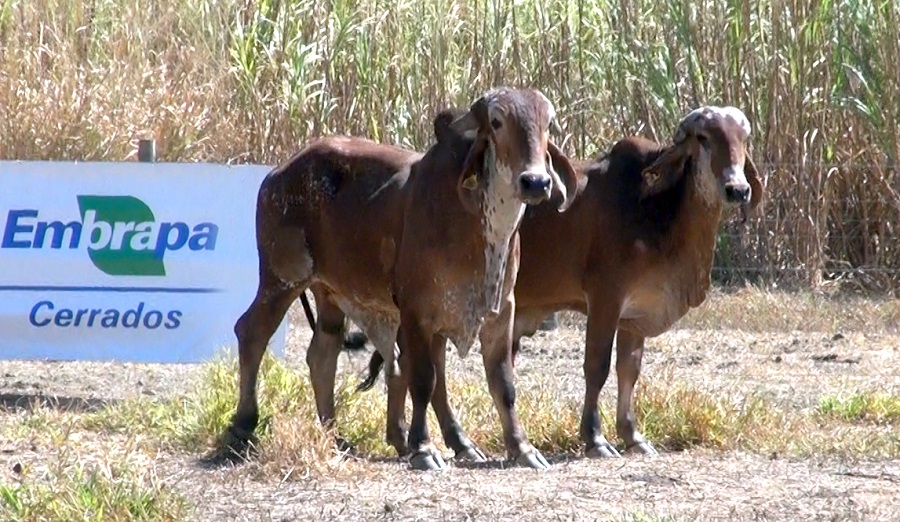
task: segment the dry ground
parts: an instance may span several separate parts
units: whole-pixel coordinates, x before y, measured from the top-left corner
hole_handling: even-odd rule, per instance
[[[499,455],[491,466],[475,469],[456,466],[441,474],[414,473],[395,459],[350,460],[337,471],[284,478],[252,462],[237,467],[204,465],[195,454],[167,451],[142,453],[141,464],[154,479],[183,495],[192,507],[186,516],[198,520],[614,520],[900,520],[900,461],[896,454],[869,456],[865,450],[834,452],[811,449],[808,457],[751,451],[698,449],[665,452],[656,460],[630,456],[615,460],[586,460],[575,454],[554,455],[552,470],[542,472],[504,467]],[[718,313],[714,299],[703,316],[688,317],[679,328],[649,342],[644,366],[646,378],[680,383],[729,396],[761,394],[780,408],[805,412],[814,410],[822,397],[862,391],[900,392],[900,335],[896,329],[896,304],[877,320],[839,311],[823,319],[804,307],[795,308],[793,322],[773,318],[746,321],[747,330],[720,329],[710,324],[740,320],[728,315],[760,303],[736,305],[723,296]],[[100,407],[101,402],[139,396],[168,396],[190,391],[202,374],[199,366],[1,361],[0,366],[0,428],[23,422],[26,401],[42,398],[76,416],[78,410]],[[563,396],[580,403],[583,392],[581,370],[583,331],[579,319],[567,315],[559,331],[540,333],[527,343],[517,364],[520,388],[551,379]],[[0,483],[16,481],[21,466],[38,469],[68,456],[50,443],[8,435],[15,430],[0,430]],[[67,440],[78,440],[76,458],[89,462],[136,443],[133,435],[93,433],[65,433]],[[299,310],[294,309],[286,360],[301,366],[310,333]],[[454,379],[484,379],[477,352],[461,361],[452,353],[449,358]],[[341,372],[362,372],[368,354],[341,357]],[[896,441],[898,424],[869,424],[864,430],[883,430]],[[614,372],[601,397],[610,406],[615,399]],[[772,435],[788,442],[795,434],[787,430]],[[372,394],[384,394],[380,386]]]

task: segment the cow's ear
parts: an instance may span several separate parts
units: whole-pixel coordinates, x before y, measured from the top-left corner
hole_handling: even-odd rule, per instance
[[[568,158],[552,141],[548,141],[548,160],[547,169],[553,181],[554,188],[561,196],[563,201],[558,208],[558,212],[565,212],[573,202],[577,194],[579,182],[578,173]]]
[[[480,213],[484,181],[482,173],[485,153],[488,147],[488,137],[480,132],[468,152],[457,184],[457,191],[464,208],[469,212],[476,215]]]
[[[465,114],[465,109],[453,108],[447,108],[440,111],[433,120],[434,134],[438,143],[449,141],[456,139],[465,139],[464,135],[457,132],[453,126],[453,122]]]
[[[661,153],[654,163],[642,171],[641,199],[662,193],[676,185],[680,178],[684,175],[685,165],[688,156],[685,144],[681,143],[671,146]]]
[[[744,170],[746,178],[751,188],[751,198],[749,202],[741,204],[741,222],[746,223],[751,212],[756,210],[763,198],[764,189],[756,165],[748,153],[745,157]]]

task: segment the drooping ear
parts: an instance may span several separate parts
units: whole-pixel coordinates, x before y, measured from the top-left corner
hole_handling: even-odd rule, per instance
[[[684,175],[686,161],[688,156],[685,143],[670,146],[658,157],[654,163],[642,171],[641,198],[642,200],[653,195],[659,194],[673,187]]]
[[[761,202],[764,195],[764,189],[757,169],[749,154],[745,155],[744,172],[748,182],[751,187],[751,198],[749,204],[750,210],[755,210]]]
[[[482,194],[481,188],[484,184],[482,171],[489,138],[483,133],[479,133],[469,150],[464,162],[457,185],[458,195],[465,209],[469,212],[475,214],[479,214]]]
[[[577,194],[579,179],[578,174],[568,158],[552,141],[548,141],[548,172],[552,179],[554,189],[560,193],[563,201],[558,208],[558,212],[562,213],[568,209],[575,199]]]
[[[750,213],[756,209],[762,200],[764,190],[756,167],[749,154],[745,154],[744,173],[751,188],[751,198],[749,202],[741,205],[741,223],[746,223]]]

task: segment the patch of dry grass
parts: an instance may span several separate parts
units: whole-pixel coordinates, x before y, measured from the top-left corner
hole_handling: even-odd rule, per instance
[[[182,520],[191,513],[188,503],[157,475],[153,455],[141,451],[134,440],[112,439],[78,431],[81,427],[76,416],[48,409],[38,409],[24,415],[16,430],[6,425],[2,431],[5,435],[18,435],[29,442],[20,447],[13,464],[1,472],[7,475],[0,484],[0,512],[4,521],[19,522],[40,520],[50,522],[93,521],[169,521]]]
[[[715,288],[700,306],[689,311],[673,328],[680,329],[719,330],[740,330],[750,332],[786,332],[795,331],[835,333],[839,332],[860,331],[870,333],[900,333],[900,299],[885,297],[867,297],[850,295],[843,293],[833,295],[821,292],[799,291],[795,292],[771,290],[752,286],[748,286],[732,291]],[[560,324],[581,329],[585,329],[585,318],[582,313],[564,312]]]
[[[698,447],[725,450],[741,449],[766,454],[808,455],[813,454],[875,455],[900,456],[900,442],[890,429],[866,429],[846,423],[847,415],[896,420],[896,398],[842,401],[823,399],[829,414],[791,409],[775,404],[764,395],[708,391],[664,376],[642,381],[636,399],[636,413],[641,429],[659,448],[673,452]],[[338,472],[347,465],[346,455],[333,444],[337,433],[363,457],[395,457],[395,451],[384,442],[386,401],[384,392],[355,393],[356,376],[340,377],[337,391],[338,419],[336,430],[326,431],[318,423],[307,371],[290,367],[270,355],[265,358],[259,390],[261,413],[257,459],[261,466],[283,476]],[[193,395],[157,401],[146,399],[128,401],[76,417],[78,428],[106,434],[124,434],[138,438],[142,447],[202,453],[216,446],[217,440],[230,421],[237,395],[235,359],[223,359],[208,365],[204,382]],[[551,380],[538,381],[519,386],[517,410],[532,443],[545,453],[577,456],[583,448],[578,435],[581,403],[562,396]],[[483,381],[463,377],[449,382],[451,400],[461,423],[471,439],[487,453],[500,457],[505,456],[499,419]],[[44,432],[55,420],[40,408],[20,418],[18,438]],[[615,441],[614,412],[605,405],[600,409],[607,438]],[[439,448],[442,442],[434,414],[429,411],[429,428]]]

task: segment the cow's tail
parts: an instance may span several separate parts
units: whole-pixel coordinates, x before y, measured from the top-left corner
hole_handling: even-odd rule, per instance
[[[350,333],[344,337],[343,345],[343,349],[347,351],[360,351],[364,349],[368,339],[364,332],[357,331]],[[316,323],[315,316],[313,312],[305,290],[300,295],[300,300],[306,317],[311,330],[315,331]]]
[[[360,331],[354,331],[346,335],[343,342],[343,349],[347,351],[361,351],[365,349],[365,346],[368,341],[367,335]]]
[[[308,299],[306,289],[300,295],[300,300],[311,330],[315,331],[316,324],[315,317]]]
[[[370,359],[368,366],[368,374],[363,381],[355,388],[359,392],[369,391],[374,385],[381,369],[384,363],[384,359],[379,351],[375,350]]]

